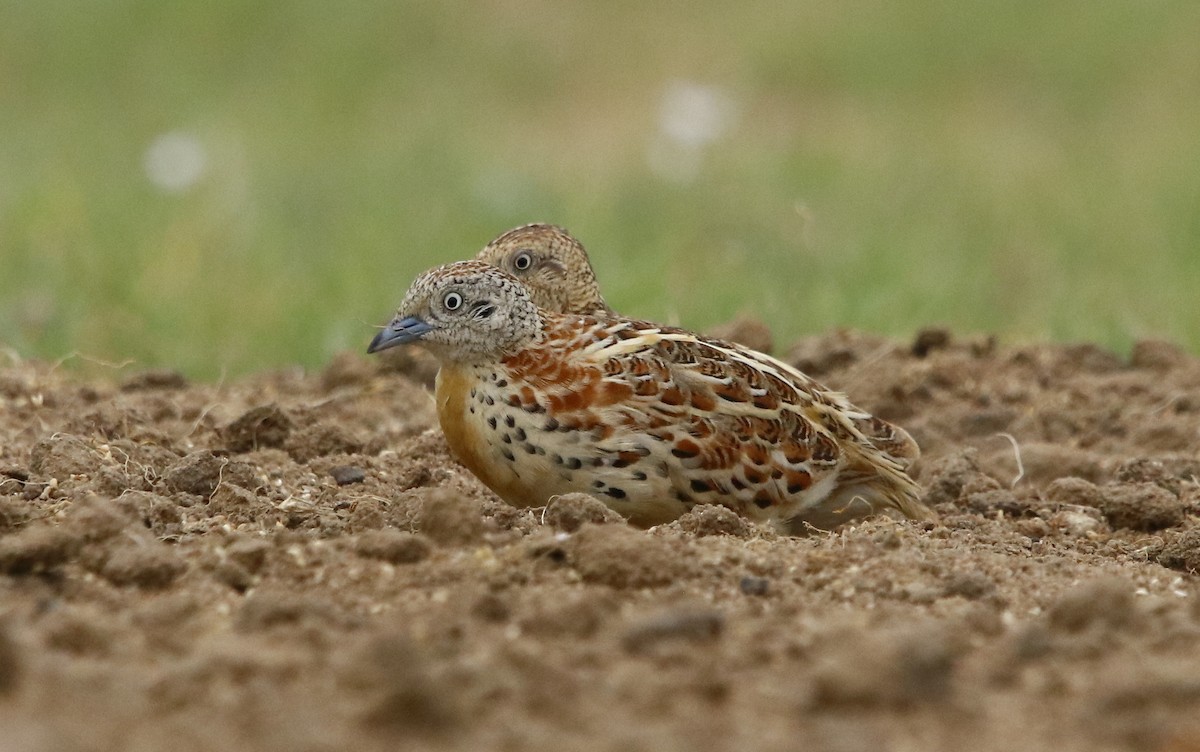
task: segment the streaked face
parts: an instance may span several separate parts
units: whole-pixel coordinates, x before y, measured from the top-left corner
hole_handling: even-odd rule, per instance
[[[476,261],[464,261],[435,268],[421,275],[413,282],[392,320],[373,340],[367,352],[372,353],[400,345],[416,342],[424,344],[440,359],[461,362],[497,359],[518,349],[536,336],[541,327],[541,318],[524,285],[510,275],[492,266]]]

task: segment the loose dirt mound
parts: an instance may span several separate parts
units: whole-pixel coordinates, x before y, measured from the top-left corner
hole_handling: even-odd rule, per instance
[[[785,539],[713,507],[648,532],[628,528],[586,497],[567,496],[545,509],[517,510],[496,500],[450,459],[433,419],[428,360],[413,352],[380,363],[345,355],[318,375],[281,371],[222,385],[190,385],[173,373],[142,373],[118,385],[86,383],[33,363],[0,371],[0,750],[323,750],[448,749],[563,750],[1200,749],[1200,362],[1161,342],[1138,344],[1130,363],[1092,346],[999,347],[930,330],[909,347],[848,332],[802,341],[785,356],[878,414],[907,426],[926,450],[915,471],[943,522],[922,526],[875,519],[830,535]]]

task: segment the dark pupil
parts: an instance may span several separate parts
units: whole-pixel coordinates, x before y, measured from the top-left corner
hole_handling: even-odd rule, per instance
[[[461,298],[455,294],[448,297],[445,303],[446,307],[450,310],[454,310],[458,308],[461,304]]]
[[[527,254],[523,253],[516,258],[516,268],[520,270],[524,270],[529,268],[531,264],[531,257]]]

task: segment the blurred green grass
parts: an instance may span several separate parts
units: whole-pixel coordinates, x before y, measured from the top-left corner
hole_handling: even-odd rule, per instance
[[[296,362],[315,367],[340,348],[362,349],[418,271],[472,254],[496,233],[535,219],[564,224],[588,245],[610,302],[625,313],[703,328],[745,311],[763,317],[782,339],[847,325],[904,337],[928,323],[1000,334],[1005,340],[1088,339],[1122,351],[1136,338],[1161,336],[1200,350],[1200,54],[1200,5],[1190,0],[1019,0],[1001,5],[974,0],[744,2],[562,4],[533,0],[467,4],[214,0],[207,2],[6,0],[0,26],[0,340],[21,355],[54,359],[67,355],[177,367],[203,378]],[[166,133],[183,133],[203,149],[205,172],[185,191],[167,192],[147,178],[146,151]],[[662,126],[664,102],[682,88],[724,102],[724,128],[700,146],[672,139]]]

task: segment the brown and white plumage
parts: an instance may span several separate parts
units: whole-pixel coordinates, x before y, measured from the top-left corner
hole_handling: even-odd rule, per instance
[[[541,308],[562,313],[605,314],[616,315],[604,301],[591,263],[584,246],[565,229],[551,224],[535,223],[509,230],[489,243],[475,258],[505,270],[522,281],[529,289],[533,301]],[[905,430],[856,408],[838,394],[845,413],[874,447],[902,465],[909,465],[921,455],[918,445]],[[789,374],[790,378],[811,380],[792,367],[761,353],[755,353],[760,361],[769,362],[772,368]]]
[[[919,502],[919,489],[896,460],[875,447],[857,426],[870,417],[799,372],[759,353],[684,331],[615,316],[562,314],[537,308],[525,286],[505,272],[476,260],[441,266],[417,278],[390,324],[372,341],[369,352],[420,340],[442,362],[435,389],[439,420],[454,455],[500,497],[517,506],[542,506],[554,495],[575,491],[589,492],[638,525],[650,525],[672,520],[698,503],[720,503],[748,517],[792,525],[796,519],[824,528],[874,512],[892,511],[911,518],[932,519],[932,513]]]

